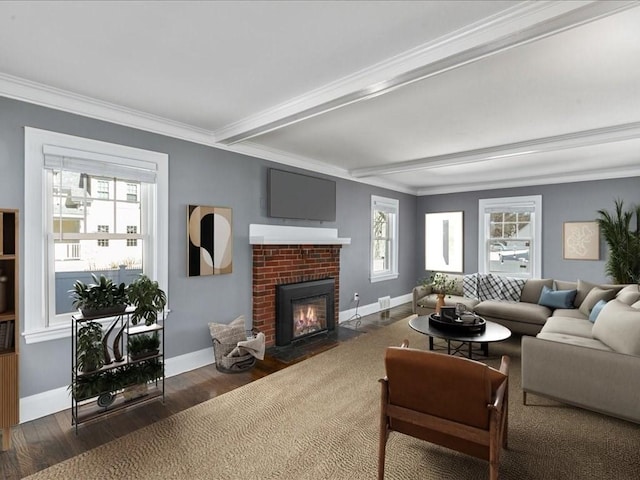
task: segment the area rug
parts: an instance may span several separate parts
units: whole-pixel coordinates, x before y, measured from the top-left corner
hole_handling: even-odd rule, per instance
[[[399,345],[406,337],[413,347],[426,348],[427,338],[409,329],[407,318],[377,331],[362,335],[325,352],[68,460],[28,477],[33,480],[48,479],[233,479],[376,479],[380,387],[377,380],[384,375],[383,354],[386,346]],[[520,385],[519,338],[491,345],[489,363],[496,366],[502,353],[511,355],[509,449],[502,452],[500,478],[517,480],[530,479],[637,479],[640,468],[640,426],[627,422],[531,396],[532,406],[523,406]],[[475,480],[488,477],[488,463],[396,433],[391,433],[387,450],[386,479],[442,479]],[[415,381],[428,382],[430,374],[426,373]]]

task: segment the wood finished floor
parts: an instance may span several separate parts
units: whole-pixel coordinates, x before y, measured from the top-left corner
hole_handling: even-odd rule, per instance
[[[250,372],[231,374],[220,373],[211,365],[194,370],[166,379],[165,388],[165,402],[155,401],[126,410],[80,426],[77,435],[71,424],[70,409],[22,424],[12,429],[12,446],[8,451],[0,452],[0,478],[6,480],[17,480],[96,447],[193,406],[256,380],[343,342],[348,342],[352,337],[345,334],[346,340],[339,339],[328,342],[319,342],[306,346],[301,357],[283,362],[271,355],[265,357],[265,361],[259,361]],[[358,330],[368,332],[384,327],[411,314],[411,303],[392,308],[387,314],[378,313],[362,317]]]

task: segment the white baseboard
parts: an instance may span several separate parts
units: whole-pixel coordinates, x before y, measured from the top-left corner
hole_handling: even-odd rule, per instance
[[[71,408],[71,400],[70,393],[67,387],[65,386],[20,399],[20,423],[26,422],[70,408]],[[178,356],[166,359],[165,372],[167,378],[198,368],[214,363],[213,348],[208,348]]]
[[[357,314],[363,316],[373,314],[378,312],[381,310],[378,302],[365,305],[359,305],[357,309]],[[392,297],[390,304],[391,308],[412,301],[412,292],[398,297]],[[356,307],[339,313],[339,323],[345,322],[352,318],[356,313]]]
[[[26,397],[20,398],[20,423],[26,422],[67,409],[71,407],[71,401],[69,389],[65,386]],[[214,363],[213,348],[208,348],[166,359],[165,372],[167,378]],[[379,302],[369,304],[358,307],[358,314],[362,316],[380,312]],[[412,293],[390,299],[392,307],[412,301]],[[339,312],[339,323],[347,321],[356,313],[355,308]]]

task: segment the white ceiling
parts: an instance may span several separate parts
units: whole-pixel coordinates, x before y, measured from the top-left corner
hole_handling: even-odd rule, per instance
[[[67,2],[4,2],[0,2],[0,95],[239,152],[291,165],[417,194],[425,194],[640,175],[640,2],[636,1],[405,1]]]

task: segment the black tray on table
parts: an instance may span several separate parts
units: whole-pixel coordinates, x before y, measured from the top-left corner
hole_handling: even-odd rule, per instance
[[[470,314],[466,314],[462,315],[462,318],[458,317],[451,321],[442,319],[439,314],[431,314],[429,317],[429,325],[441,330],[465,334],[484,333],[486,326],[486,321],[481,317]]]

